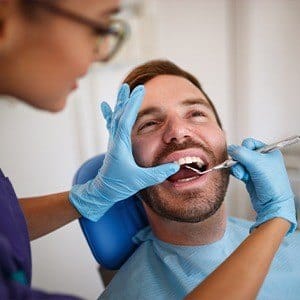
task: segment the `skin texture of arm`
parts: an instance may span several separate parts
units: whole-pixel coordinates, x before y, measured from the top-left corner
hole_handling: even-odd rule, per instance
[[[69,200],[69,192],[64,192],[60,193],[30,198],[24,198],[19,200],[22,209],[27,223],[29,234],[30,240],[33,240],[51,232],[59,228],[80,217],[80,215],[76,209],[72,205]]]
[[[283,239],[290,227],[290,223],[282,218],[275,218],[256,228],[233,253],[212,273],[184,299],[186,300],[217,299],[255,299],[269,269],[271,263]]]

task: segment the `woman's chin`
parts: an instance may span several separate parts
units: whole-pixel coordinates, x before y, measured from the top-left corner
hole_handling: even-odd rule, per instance
[[[67,101],[67,100],[65,97],[59,100],[55,99],[57,100],[48,99],[47,101],[43,102],[39,102],[36,104],[32,103],[28,103],[37,109],[44,111],[47,111],[51,113],[57,113],[61,111],[65,108]]]

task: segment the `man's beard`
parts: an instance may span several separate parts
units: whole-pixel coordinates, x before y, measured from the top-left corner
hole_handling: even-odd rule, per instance
[[[172,220],[180,222],[195,223],[203,221],[215,214],[222,204],[224,200],[229,181],[229,170],[223,169],[224,170],[214,171],[209,174],[210,177],[205,187],[200,190],[196,188],[192,190],[186,191],[166,190],[160,185],[150,187],[140,191],[139,196],[152,210],[162,217]],[[155,158],[152,164],[154,166],[160,164],[164,157],[175,151],[191,148],[202,148],[208,156],[211,162],[215,165],[227,159],[227,153],[225,148],[218,160],[209,148],[204,145],[189,140],[181,144],[170,144],[159,153]],[[174,203],[178,203],[178,205],[174,205]]]

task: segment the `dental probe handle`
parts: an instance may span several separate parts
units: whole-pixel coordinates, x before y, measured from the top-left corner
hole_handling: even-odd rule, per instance
[[[267,153],[271,151],[273,151],[277,149],[283,148],[290,145],[295,144],[299,142],[300,142],[300,136],[295,135],[285,139],[269,145],[267,145],[263,147],[256,150],[258,152],[263,153]]]
[[[285,139],[269,145],[266,145],[262,147],[255,150],[256,151],[260,153],[267,153],[275,150],[280,149],[293,144],[300,142],[300,135],[296,135]],[[237,163],[239,163],[238,162],[232,159],[228,159],[221,164],[223,166],[220,168],[227,168],[231,167]]]

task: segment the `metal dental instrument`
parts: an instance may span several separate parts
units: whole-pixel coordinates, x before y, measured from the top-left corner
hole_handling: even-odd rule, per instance
[[[267,145],[255,150],[256,151],[260,153],[267,153],[275,150],[280,149],[293,144],[300,142],[300,135],[296,135],[269,145]],[[201,171],[190,166],[186,165],[184,167],[192,170],[201,175],[216,170],[227,168],[229,168],[239,162],[229,158],[227,160],[220,164],[215,166],[210,169],[203,171]]]

